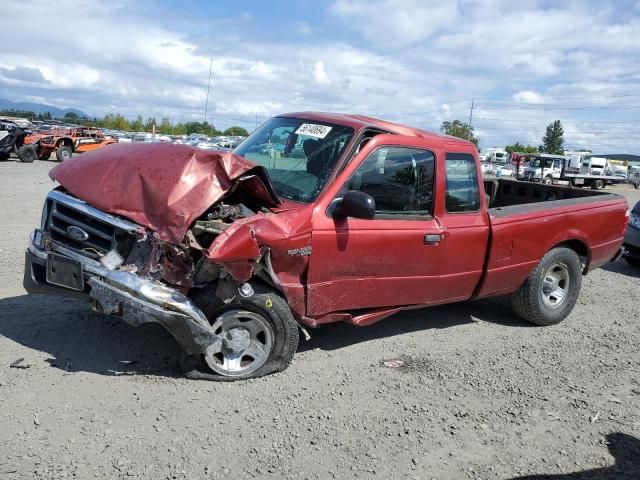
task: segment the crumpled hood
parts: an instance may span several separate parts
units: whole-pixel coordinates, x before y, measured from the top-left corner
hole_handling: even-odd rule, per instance
[[[237,183],[236,192],[252,207],[257,209],[261,207],[273,208],[279,206],[280,202],[272,186],[265,169],[229,152],[207,151],[184,145],[154,143],[116,144],[75,157],[60,164],[51,170],[49,176],[58,182],[72,194],[98,209],[125,217],[156,232],[161,240],[179,244],[194,220],[220,199]]]

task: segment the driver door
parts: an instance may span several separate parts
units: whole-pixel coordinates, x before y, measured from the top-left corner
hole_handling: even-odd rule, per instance
[[[434,198],[436,157],[444,154],[425,139],[392,135],[380,135],[373,138],[336,179],[333,186],[319,202],[320,208],[315,209],[312,234],[312,251],[308,272],[307,315],[319,316],[332,312],[401,305],[430,303],[443,293],[439,284],[447,241],[447,232],[434,214]],[[376,203],[376,217],[370,220],[354,218],[336,219],[323,208],[349,190],[360,190],[370,195]]]

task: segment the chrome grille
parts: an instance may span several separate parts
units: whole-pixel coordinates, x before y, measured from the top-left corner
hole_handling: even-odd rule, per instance
[[[43,214],[43,229],[48,232],[52,240],[85,255],[96,258],[114,249],[125,259],[136,240],[136,233],[139,229],[138,225],[115,216],[107,214],[70,195],[54,190],[48,195]],[[70,227],[75,227],[87,235],[72,236]]]

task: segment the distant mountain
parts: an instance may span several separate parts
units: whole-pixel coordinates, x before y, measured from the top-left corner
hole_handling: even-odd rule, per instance
[[[64,109],[49,105],[37,103],[21,102],[15,102],[5,99],[0,99],[0,110],[6,109],[24,111],[31,111],[37,114],[42,114],[49,111],[53,118],[59,118],[64,117],[65,114],[71,112],[76,114],[81,117],[86,115],[85,113],[77,109],[70,108]]]

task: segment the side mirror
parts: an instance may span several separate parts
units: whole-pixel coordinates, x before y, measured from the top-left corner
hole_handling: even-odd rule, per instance
[[[347,192],[335,208],[333,216],[335,217],[342,218],[350,217],[364,219],[373,219],[375,215],[375,201],[371,196],[361,191],[356,190],[352,190]]]

